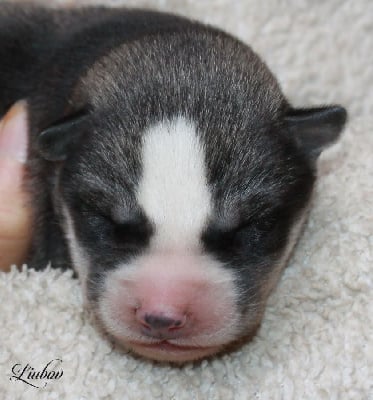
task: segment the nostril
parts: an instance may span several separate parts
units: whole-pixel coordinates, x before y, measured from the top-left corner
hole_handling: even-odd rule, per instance
[[[175,320],[172,326],[168,327],[171,329],[175,329],[180,328],[184,326],[186,321],[186,317],[184,316],[183,320],[179,319],[180,320]]]

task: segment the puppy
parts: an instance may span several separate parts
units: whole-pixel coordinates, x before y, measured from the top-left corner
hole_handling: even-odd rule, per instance
[[[269,293],[278,280],[305,221],[316,176],[316,161],[323,149],[338,138],[346,119],[346,110],[340,106],[295,109],[288,102],[271,72],[249,47],[220,30],[173,15],[141,10],[94,8],[50,10],[35,6],[15,6],[2,3],[0,10],[0,116],[18,99],[27,99],[30,139],[26,187],[31,194],[35,212],[33,241],[28,261],[31,268],[73,268],[79,277],[87,301],[105,330],[120,343],[139,354],[152,359],[179,362],[198,359],[217,353],[236,341],[253,333],[260,323]]]

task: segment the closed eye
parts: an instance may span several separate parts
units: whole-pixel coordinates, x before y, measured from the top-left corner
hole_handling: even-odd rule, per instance
[[[89,235],[100,241],[107,246],[117,249],[123,249],[146,245],[149,242],[153,229],[150,223],[142,212],[137,210],[132,213],[130,217],[122,221],[118,221],[113,218],[109,210],[107,210],[93,202],[81,198],[76,199],[74,208],[82,217],[82,224],[86,225]]]
[[[121,223],[114,223],[113,233],[116,243],[136,243],[141,242],[148,241],[150,237],[152,232],[152,228],[150,224],[147,220],[140,218],[141,219],[136,219],[132,220]]]
[[[239,222],[236,226],[226,229],[212,225],[208,227],[202,236],[202,240],[207,249],[214,250],[221,252],[240,252],[243,250],[253,255],[272,251],[269,248],[278,243],[278,236],[282,230],[285,234],[287,224],[282,215],[275,210],[268,210],[258,215],[252,216]]]

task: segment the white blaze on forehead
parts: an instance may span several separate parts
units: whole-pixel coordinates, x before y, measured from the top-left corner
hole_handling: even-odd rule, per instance
[[[188,248],[198,246],[198,240],[204,227],[211,208],[211,199],[206,178],[204,151],[197,135],[195,125],[184,118],[178,117],[171,121],[164,121],[152,126],[145,132],[142,150],[142,161],[143,171],[138,190],[138,202],[143,208],[147,217],[155,224],[155,232],[151,245],[155,248]]]

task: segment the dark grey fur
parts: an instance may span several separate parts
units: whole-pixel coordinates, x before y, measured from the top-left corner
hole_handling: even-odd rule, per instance
[[[249,47],[219,30],[172,15],[141,11],[98,9],[93,8],[76,11],[52,11],[39,8],[2,5],[0,11],[0,116],[16,99],[27,98],[30,111],[29,185],[35,210],[34,237],[28,262],[34,269],[44,268],[50,260],[54,267],[72,268],[61,227],[60,212],[61,198],[68,206],[76,222],[78,236],[88,255],[91,263],[89,293],[92,302],[99,300],[101,284],[110,268],[144,251],[155,228],[136,203],[134,191],[141,175],[140,144],[143,130],[154,122],[183,115],[196,122],[199,134],[206,151],[208,179],[214,203],[214,213],[200,238],[206,251],[234,273],[241,293],[238,303],[243,316],[251,304],[264,303],[271,276],[282,259],[292,227],[308,207],[315,179],[315,161],[323,148],[338,137],[346,118],[345,109],[337,106],[306,110],[294,110],[283,95],[276,80],[259,58]],[[115,215],[114,207],[126,204],[126,211],[119,220]]]

